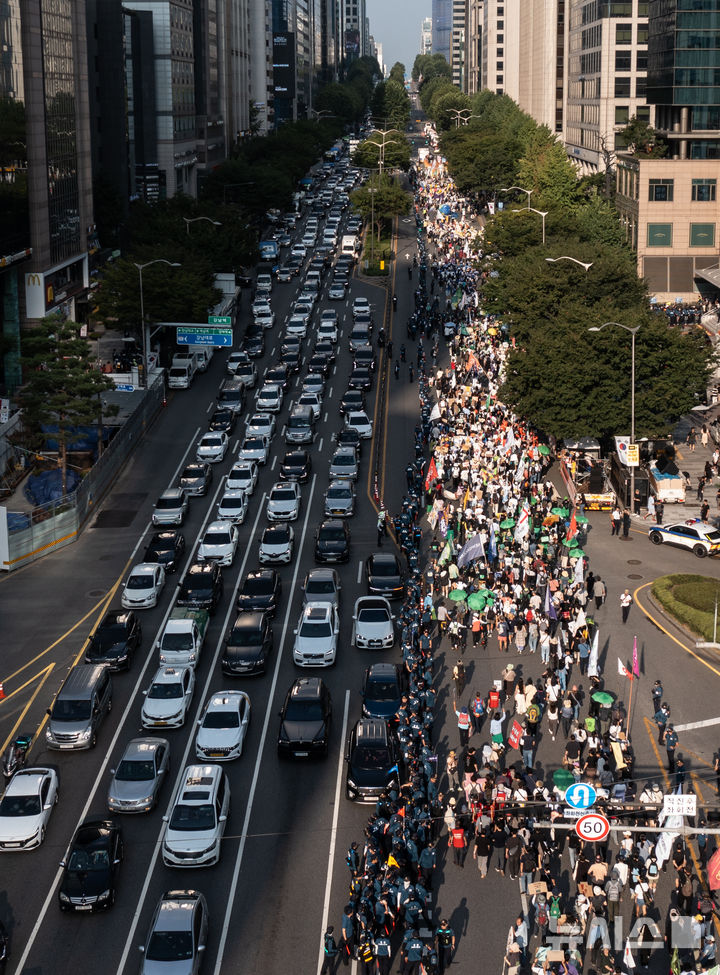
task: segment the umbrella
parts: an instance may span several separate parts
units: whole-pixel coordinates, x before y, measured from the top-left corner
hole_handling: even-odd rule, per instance
[[[557,523],[559,519],[557,514],[551,514],[546,516],[543,520],[543,526],[551,526]]]
[[[483,588],[478,591],[480,595],[486,598],[490,597],[494,597],[493,591],[487,588]]]
[[[549,536],[545,535],[544,535],[540,537],[540,542],[546,543],[550,541]]]
[[[458,602],[465,599],[467,595],[466,591],[462,589],[457,588],[450,591],[449,596],[449,600]]]
[[[460,329],[460,335],[462,336],[466,336],[469,334],[466,326],[464,324]]]
[[[566,539],[564,544],[568,547],[573,548],[580,546],[579,545],[579,543],[576,537],[571,538],[568,542]]]
[[[570,513],[568,509],[564,507],[554,507],[551,509],[551,513],[560,517],[567,517]]]
[[[577,515],[576,518],[576,523],[579,524],[586,524],[588,523],[588,519],[586,516],[582,515]]]
[[[585,552],[580,548],[575,548],[569,553],[571,558],[580,558],[585,556]]]
[[[477,592],[470,594],[467,601],[469,608],[476,610],[482,610],[485,606],[485,598]]]
[[[542,444],[538,447],[538,451],[541,455],[546,456],[550,454],[550,449],[546,444]]]
[[[515,520],[512,518],[505,518],[500,524],[500,529],[505,529],[512,528],[515,524]]]
[[[558,768],[553,773],[553,782],[560,790],[566,790],[575,780],[574,776],[568,769]]]
[[[598,691],[592,694],[592,700],[603,706],[611,706],[614,701],[614,696],[612,693],[605,691]]]

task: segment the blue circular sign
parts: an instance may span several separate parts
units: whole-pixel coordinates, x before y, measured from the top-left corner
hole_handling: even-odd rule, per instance
[[[593,806],[597,798],[596,790],[590,784],[579,782],[571,785],[565,792],[565,800],[573,809],[587,809]]]

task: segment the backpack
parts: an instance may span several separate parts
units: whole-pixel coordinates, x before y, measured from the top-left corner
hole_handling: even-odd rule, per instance
[[[616,878],[612,878],[608,883],[606,890],[607,900],[613,902],[618,902],[620,899],[622,888],[621,882]]]
[[[556,895],[551,897],[551,902],[550,909],[549,913],[551,918],[559,918],[561,913],[560,902],[560,897]]]
[[[542,927],[548,925],[548,915],[547,904],[548,903],[544,902],[537,905],[536,920],[537,924]]]

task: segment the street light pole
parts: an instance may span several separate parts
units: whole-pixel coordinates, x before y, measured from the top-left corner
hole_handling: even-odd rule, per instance
[[[504,193],[509,192],[513,190],[518,190],[527,194],[527,209],[530,209],[530,197],[533,191],[534,190],[528,190],[516,185],[505,188],[500,188],[500,192]]]
[[[195,218],[191,218],[183,217],[185,222],[188,236],[190,235],[190,224],[199,221],[206,221],[216,226],[222,226],[221,222],[215,220],[209,217],[205,216],[200,216]]]
[[[593,265],[593,262],[584,262],[570,256],[564,255],[556,258],[545,257],[545,261],[549,263],[556,263],[563,260],[568,260],[584,268],[586,274]]]
[[[143,264],[135,263],[135,267],[138,269],[139,277],[141,322],[143,349],[143,363],[144,379],[145,389],[149,388],[149,330],[145,323],[144,306],[143,279],[143,270],[151,265],[159,263],[164,263],[171,267],[181,267],[181,263],[173,262],[163,258],[150,261]]]
[[[523,210],[513,209],[512,213],[533,212],[541,216],[542,220],[542,244],[545,245],[546,241],[546,228],[545,219],[549,212],[550,211],[541,211],[535,208],[528,206]]]

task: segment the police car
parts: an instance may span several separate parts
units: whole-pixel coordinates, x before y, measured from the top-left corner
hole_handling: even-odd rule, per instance
[[[720,531],[698,519],[691,519],[680,523],[654,526],[649,533],[650,541],[657,545],[665,543],[692,550],[695,555],[699,558],[720,553]]]

